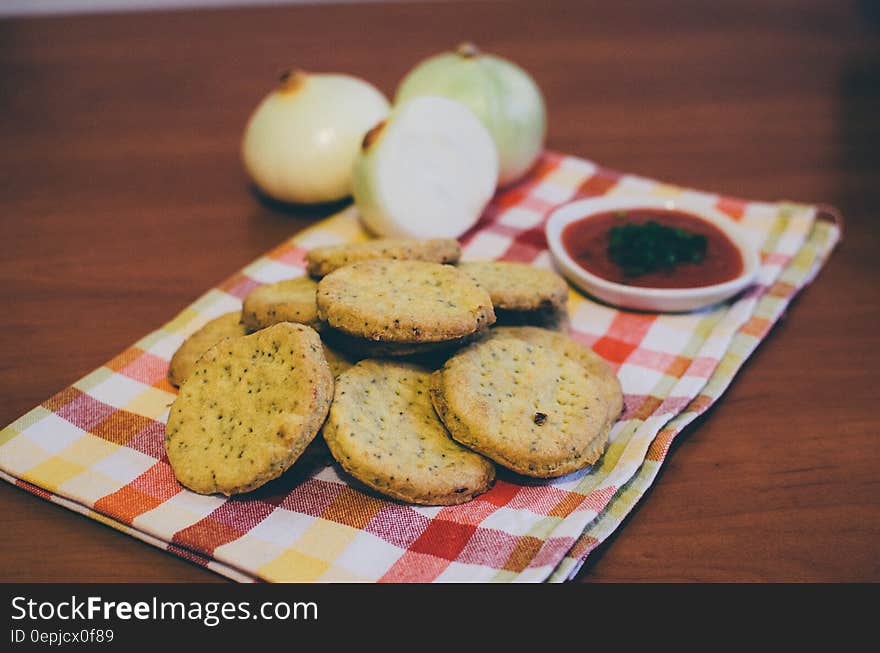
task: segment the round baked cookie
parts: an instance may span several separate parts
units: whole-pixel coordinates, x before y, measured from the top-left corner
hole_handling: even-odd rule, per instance
[[[494,467],[488,460],[456,443],[450,436],[436,415],[429,396],[430,372],[416,365],[395,361],[363,360],[337,378],[333,403],[323,433],[331,453],[345,471],[369,487],[392,498],[423,505],[451,505],[467,502],[490,488],[495,476]]]
[[[255,331],[277,323],[286,321],[304,324],[316,329],[321,325],[317,315],[316,295],[317,282],[306,276],[259,286],[250,292],[243,301],[242,321],[249,330]]]
[[[241,322],[241,312],[237,311],[222,315],[208,322],[184,341],[172,357],[169,366],[168,377],[171,384],[178,387],[182,384],[192,371],[199,358],[211,347],[224,338],[245,336],[247,332],[246,328]]]
[[[453,266],[420,261],[402,261],[376,259],[357,263],[339,269],[323,278],[318,285],[317,301],[319,318],[331,327],[349,335],[375,341],[405,343],[441,342],[461,338],[479,331],[496,321],[489,295]]]
[[[564,279],[552,271],[521,263],[504,261],[470,261],[460,263],[457,267],[488,292],[495,308],[515,311],[556,310],[565,309],[568,297],[568,286]]]
[[[284,322],[261,330],[251,335],[223,340],[205,353],[180,389],[180,393],[172,405],[166,428],[165,446],[174,474],[183,485],[200,494],[221,493],[227,495],[248,492],[279,476],[290,467],[316,435],[325,419],[333,393],[333,379],[316,332],[308,326]]]
[[[460,259],[461,251],[459,243],[452,239],[432,239],[426,240],[404,239],[376,239],[371,241],[326,246],[314,248],[306,254],[307,271],[310,275],[320,278],[337,269],[356,262],[378,258],[402,260],[418,260],[439,263],[455,263]]]
[[[623,408],[623,395],[620,382],[613,369],[605,360],[590,348],[565,334],[537,327],[522,326],[520,327],[494,327],[489,333],[489,337],[494,338],[512,337],[533,344],[539,345],[554,350],[585,368],[589,374],[594,375],[601,381],[602,392],[608,407],[609,427],[620,415]]]
[[[432,377],[431,398],[439,416],[455,440],[501,465],[524,475],[536,477],[556,477],[581,469],[595,462],[604,450],[607,421],[607,410],[599,379],[585,374],[581,366],[553,350],[512,338],[497,338],[477,343],[452,356]]]

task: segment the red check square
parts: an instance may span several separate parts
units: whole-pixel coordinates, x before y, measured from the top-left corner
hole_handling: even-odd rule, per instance
[[[524,262],[531,263],[538,254],[547,248],[547,242],[543,227],[539,227],[524,231],[517,235],[510,247],[505,253],[502,258],[507,261]]]
[[[169,463],[159,461],[140,476],[132,481],[128,486],[133,489],[155,498],[163,502],[183,491],[176,479]]]
[[[576,196],[579,198],[594,197],[604,195],[616,185],[620,179],[620,175],[608,170],[600,169],[598,172],[581,184],[577,191]]]
[[[86,394],[81,395],[68,404],[55,411],[58,416],[63,418],[83,430],[90,431],[97,425],[105,420],[118,409],[103,403]]]
[[[422,536],[430,523],[429,519],[409,506],[387,501],[383,507],[366,526],[365,530],[381,538],[387,542],[402,549],[408,548]]]
[[[108,515],[112,515],[114,519],[123,523],[130,524],[138,516],[154,509],[161,504],[162,500],[133,487],[126,485],[115,492],[100,499],[94,505],[94,509]]]
[[[637,349],[637,345],[608,336],[604,336],[596,341],[592,346],[593,350],[605,359],[610,362],[619,364],[624,362],[629,357],[631,353]]]
[[[435,519],[429,524],[427,528],[413,544],[410,549],[411,551],[423,553],[450,560],[454,560],[462,551],[476,530],[476,526],[461,524]]]
[[[384,583],[426,583],[434,581],[449,565],[450,561],[429,555],[411,551],[405,552],[377,582]]]
[[[507,505],[517,494],[523,488],[521,486],[501,480],[498,480],[490,491],[480,497],[481,500],[488,502],[500,507]]]
[[[242,273],[237,273],[218,286],[221,290],[242,300],[255,288],[262,284]]]
[[[216,548],[229,543],[241,537],[247,531],[238,529],[223,523],[216,521],[210,517],[206,517],[192,525],[176,533],[173,537],[172,543],[186,547],[210,557]]]
[[[476,565],[481,565],[497,569],[502,569],[517,545],[519,540],[517,536],[495,529],[479,528],[461,553],[458,562]]]
[[[148,352],[144,353],[128,364],[121,369],[120,373],[148,385],[153,385],[167,376],[168,368],[168,362]]]

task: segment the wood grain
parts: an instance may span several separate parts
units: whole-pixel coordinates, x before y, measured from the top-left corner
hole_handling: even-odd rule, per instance
[[[0,344],[0,423],[8,423],[161,324],[212,285],[335,207],[293,209],[261,203],[252,193],[239,163],[238,146],[245,119],[279,72],[290,64],[318,71],[345,71],[371,80],[388,93],[415,61],[469,38],[532,71],[548,98],[550,147],[590,158],[618,169],[742,197],[832,203],[846,214],[846,238],[816,283],[805,291],[710,414],[679,438],[654,487],[617,533],[590,558],[581,581],[880,581],[880,501],[876,372],[880,365],[877,205],[880,200],[880,25],[872,5],[817,0],[684,2],[496,2],[327,6],[19,19],[0,22],[0,187],[2,340]],[[2,580],[212,581],[220,577],[9,486],[0,486]]]

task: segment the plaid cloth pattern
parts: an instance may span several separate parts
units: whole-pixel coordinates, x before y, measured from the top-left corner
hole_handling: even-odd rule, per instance
[[[757,285],[727,304],[686,315],[658,315],[623,311],[596,303],[573,290],[570,297],[573,336],[592,347],[615,367],[624,388],[626,411],[612,431],[606,453],[594,467],[553,481],[526,480],[501,470],[495,488],[470,503],[452,507],[412,507],[360,491],[319,452],[300,461],[281,478],[248,495],[229,498],[194,494],[177,484],[164,452],[164,427],[175,392],[166,379],[169,358],[186,337],[217,315],[236,309],[254,286],[304,274],[304,253],[313,246],[366,239],[352,207],[295,236],[205,294],[167,324],[0,431],[0,476],[13,484],[235,580],[323,582],[563,581],[575,575],[591,551],[614,531],[652,483],[675,435],[716,401],[798,291],[813,279],[840,237],[838,225],[819,219],[816,207],[746,201],[690,190],[610,170],[583,159],[547,152],[526,180],[498,194],[474,229],[462,238],[465,259],[496,258],[552,266],[542,229],[550,212],[563,203],[584,197],[624,194],[680,198],[722,210],[736,220],[762,252]]]

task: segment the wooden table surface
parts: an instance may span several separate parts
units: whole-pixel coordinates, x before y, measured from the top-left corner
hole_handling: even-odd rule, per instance
[[[8,423],[162,324],[208,288],[333,208],[293,209],[265,205],[252,195],[238,157],[239,138],[250,111],[286,66],[361,75],[388,93],[415,62],[467,39],[516,61],[533,73],[547,97],[550,148],[589,157],[613,168],[746,198],[831,203],[846,215],[846,238],[814,284],[806,289],[708,416],[679,437],[653,488],[617,532],[590,558],[579,578],[585,581],[880,581],[880,423],[876,377],[880,364],[880,227],[880,55],[880,16],[868,3],[806,0],[715,2],[574,2],[348,5],[18,19],[0,22],[0,274],[0,423]],[[0,487],[0,581],[222,581],[211,573],[3,483]]]

